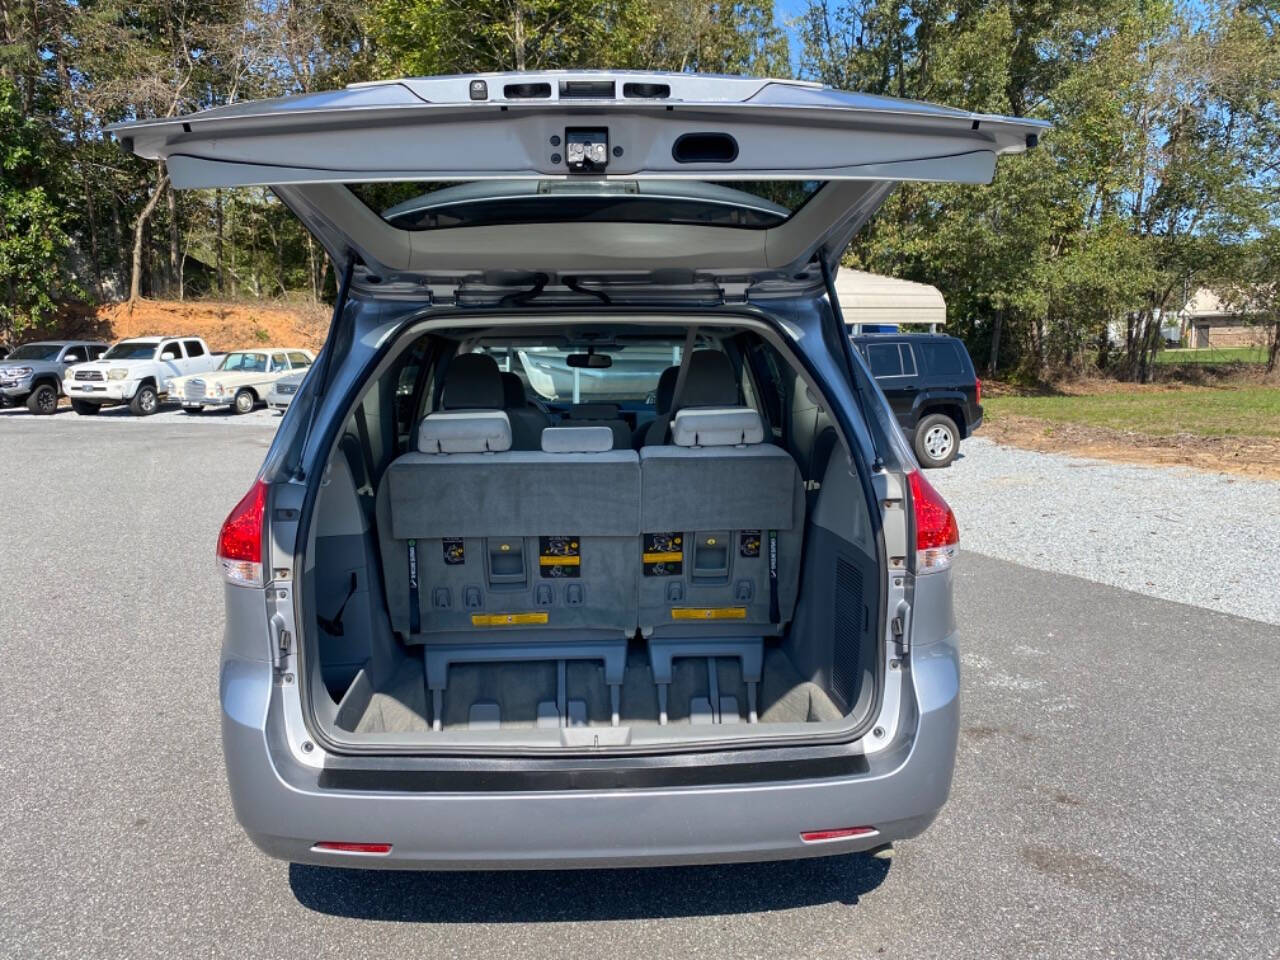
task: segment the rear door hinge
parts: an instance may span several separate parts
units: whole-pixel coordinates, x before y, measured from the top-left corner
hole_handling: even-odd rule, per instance
[[[729,280],[721,279],[717,281],[720,290],[722,302],[726,304],[747,302],[748,296],[748,289],[751,284],[751,280]]]

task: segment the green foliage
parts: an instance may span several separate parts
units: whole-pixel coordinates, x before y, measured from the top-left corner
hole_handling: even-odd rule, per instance
[[[703,0],[422,0],[378,0],[364,22],[377,50],[377,70],[384,76],[425,75],[481,71],[562,68],[661,69],[763,74],[787,72],[787,39],[776,25],[772,2],[716,3]]]
[[[850,264],[938,285],[947,297],[950,327],[967,340],[980,368],[1030,380],[1101,363],[1137,379],[1149,378],[1162,324],[1198,286],[1210,286],[1265,328],[1280,352],[1279,284],[1280,142],[1280,0],[1205,5],[1186,0],[939,0],[907,5],[887,0],[810,0],[795,24],[802,75],[844,88],[1052,120],[1036,152],[1002,158],[991,186],[907,185],[897,191],[847,255]],[[102,131],[113,120],[187,112],[238,100],[321,90],[356,81],[406,75],[489,70],[596,67],[781,75],[791,72],[788,40],[771,0],[371,0],[10,0],[0,50],[0,217],[0,265],[6,275],[0,338],[41,318],[61,296],[121,296],[134,274],[145,295],[326,296],[336,282],[324,253],[269,190],[169,192],[163,172],[123,152]],[[375,210],[402,199],[391,184],[365,191]]]
[[[984,399],[984,410],[996,421],[1003,415],[1021,415],[1054,422],[1077,423],[1154,435],[1188,433],[1203,436],[1280,436],[1280,392],[1272,387],[1257,386],[1226,389],[1188,388],[1173,390],[1144,389],[1137,392],[1112,392],[1084,395],[991,397]]]
[[[52,158],[55,152],[46,132],[34,117],[26,115],[13,84],[0,77],[0,272],[4,285],[0,309],[0,341],[16,339],[27,328],[36,325],[56,308],[55,297],[68,289],[60,266],[70,254],[71,242],[64,229],[68,216],[43,184],[53,179]]]
[[[843,5],[812,0],[801,23],[805,72],[838,85],[1054,121],[1038,152],[1003,159],[991,187],[914,185],[901,189],[850,253],[850,260],[871,269],[937,284],[948,300],[949,319],[987,369],[1015,369],[1031,379],[1100,362],[1137,379],[1149,379],[1162,323],[1199,284],[1221,286],[1240,276],[1251,237],[1276,221],[1277,78],[1280,74],[1275,1],[1203,10],[1147,0],[1112,0],[1087,7],[1060,0],[1029,4],[943,1],[909,9],[879,0]],[[1121,341],[1113,353],[1108,330]]]

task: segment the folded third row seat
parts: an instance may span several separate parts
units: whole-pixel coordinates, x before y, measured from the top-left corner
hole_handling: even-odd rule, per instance
[[[709,696],[699,713],[714,722],[732,722],[739,717],[739,705],[732,696],[717,696],[715,658],[738,658],[746,685],[748,722],[755,722],[765,636],[779,636],[794,615],[804,532],[805,492],[798,466],[785,450],[766,442],[763,421],[754,409],[738,405],[738,384],[727,355],[706,349],[691,354],[685,382],[672,404],[678,408],[669,419],[669,441],[655,439],[668,431],[659,417],[640,451],[643,548],[639,611],[659,698],[659,723],[665,722],[674,659],[708,657]]]
[[[486,355],[456,357],[445,376],[444,409],[422,419],[417,451],[400,456],[388,468],[377,494],[376,515],[392,626],[408,645],[423,645],[435,729],[441,729],[449,667],[460,663],[556,661],[561,679],[556,700],[537,703],[538,725],[564,726],[573,711],[564,694],[565,660],[603,661],[613,723],[617,724],[628,641],[638,630],[646,639],[663,724],[673,660],[707,657],[712,678],[718,657],[738,659],[747,690],[747,719],[754,722],[764,637],[778,635],[793,614],[805,504],[798,471],[787,452],[767,443],[758,413],[747,407],[685,409],[673,419],[672,444],[618,450],[607,426],[544,428],[539,451],[512,450],[510,412],[500,409],[501,383],[496,364]],[[735,698],[717,696],[714,678],[705,705],[695,704],[690,714],[728,723],[741,717]],[[497,703],[471,704],[471,724],[501,725]],[[710,369],[702,362],[689,372],[693,397],[710,395],[697,369]]]

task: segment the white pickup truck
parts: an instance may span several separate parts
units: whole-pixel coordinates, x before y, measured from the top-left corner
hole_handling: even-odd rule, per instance
[[[100,359],[70,367],[64,375],[64,390],[75,412],[81,415],[97,414],[102,406],[127,403],[132,413],[141,416],[151,415],[159,408],[160,396],[169,380],[181,376],[208,371],[216,367],[221,358],[210,352],[204,341],[197,337],[159,337],[151,336],[123,340],[113,345]]]

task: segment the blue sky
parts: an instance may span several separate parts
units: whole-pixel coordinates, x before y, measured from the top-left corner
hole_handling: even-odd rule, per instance
[[[787,28],[790,38],[792,68],[793,74],[798,66],[798,60],[800,52],[798,40],[795,30],[788,27],[788,21],[793,20],[803,13],[807,6],[806,0],[775,0],[775,17],[780,26]]]

